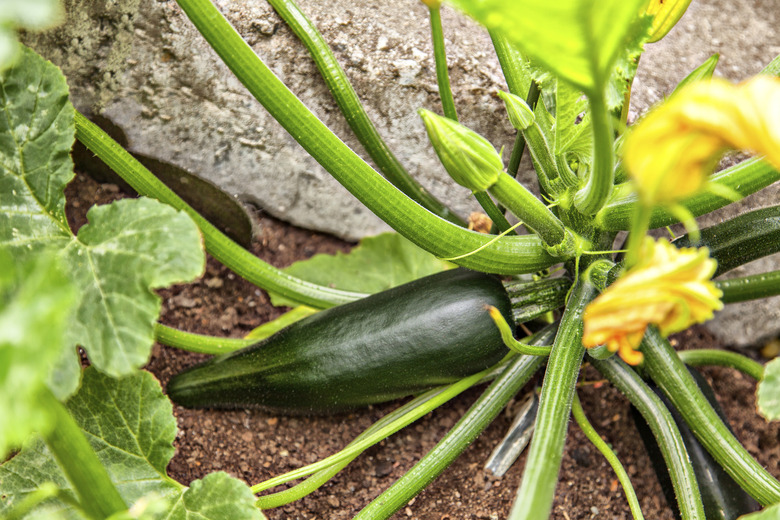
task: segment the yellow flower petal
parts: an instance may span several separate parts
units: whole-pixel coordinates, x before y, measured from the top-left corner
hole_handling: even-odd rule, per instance
[[[711,279],[716,269],[716,262],[709,258],[707,248],[677,248],[665,240],[655,241],[648,237],[643,245],[642,259],[585,308],[583,345],[589,348],[604,344],[610,351],[616,351],[627,363],[634,364],[641,362],[641,353],[635,352],[640,343],[648,325],[656,325],[664,336],[683,330],[695,323],[700,323],[711,318],[714,311],[722,308],[721,291],[717,289]]]
[[[656,42],[665,36],[674,26],[679,20],[685,12],[691,0],[650,0],[646,9],[646,14],[654,16],[653,22],[648,43]]]
[[[761,75],[739,85],[734,85],[724,80],[701,81],[685,87],[649,113],[630,131],[624,146],[624,159],[642,201],[647,206],[670,204],[694,194],[702,189],[722,153],[728,149],[744,150],[764,155],[775,167],[780,168],[780,78]]]

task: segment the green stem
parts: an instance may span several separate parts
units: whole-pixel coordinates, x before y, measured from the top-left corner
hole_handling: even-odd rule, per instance
[[[566,278],[549,278],[533,281],[505,282],[504,286],[511,300],[515,323],[523,323],[561,307],[565,304],[565,297],[571,285],[571,281]]]
[[[444,39],[440,13],[440,6],[429,7],[431,30],[431,36],[433,45],[438,87],[444,116],[458,123],[458,117],[450,85]],[[483,192],[475,192],[474,197],[494,224],[497,230],[502,233],[512,228],[503,213],[498,208],[488,194]],[[510,234],[517,234],[512,230]]]
[[[564,445],[574,391],[584,351],[582,344],[582,316],[585,306],[596,293],[595,286],[581,282],[574,288],[565,311],[549,358],[542,388],[535,430],[520,487],[509,516],[509,520],[534,520],[548,517],[551,511]]]
[[[256,55],[209,0],[178,0],[179,4],[199,31],[248,90],[301,145],[319,163],[370,210],[415,244],[442,258],[453,257],[476,250],[492,240],[489,236],[466,230],[432,214],[400,192],[344,144],[298,100]],[[553,264],[555,260],[546,253],[537,237],[527,236],[505,236],[472,255],[464,256],[457,263],[471,269],[504,274],[533,272]]]
[[[780,294],[780,270],[770,272],[725,280],[715,281],[716,287],[720,289],[723,293],[722,300],[725,303],[732,303],[764,298]]]
[[[621,393],[625,395],[646,421],[655,438],[665,462],[674,488],[682,520],[700,520],[705,518],[704,510],[695,474],[679,430],[672,415],[661,400],[638,375],[635,371],[616,356],[603,360],[590,359],[591,364],[613,384]]]
[[[644,520],[635,491],[623,466],[614,452],[601,438],[586,417],[578,396],[575,391],[574,398],[572,404],[572,415],[580,428],[588,439],[608,461],[622,486],[632,515],[635,520]]]
[[[710,176],[710,182],[721,184],[745,197],[766,187],[780,179],[780,172],[768,163],[757,158],[753,158],[745,161],[716,173]],[[603,229],[613,231],[628,230],[638,201],[635,193],[626,184],[614,188],[624,195],[615,198],[600,210],[596,217],[595,224]],[[732,201],[708,192],[702,192],[682,202],[683,206],[689,210],[694,216],[699,216],[730,204]],[[677,218],[670,212],[661,208],[657,208],[653,211],[650,221],[650,228],[653,229],[677,223]]]
[[[325,308],[362,298],[364,294],[338,290],[304,281],[283,272],[264,262],[240,246],[216,228],[160,181],[139,162],[97,126],[80,113],[75,112],[76,136],[86,147],[94,153],[141,195],[152,197],[188,214],[195,222],[203,234],[206,250],[219,261],[243,278],[267,290],[281,294],[297,302],[319,308]]]
[[[257,493],[285,483],[317,472],[351,458],[384,439],[430,412],[477,383],[493,372],[494,366],[485,370],[462,379],[455,383],[429,391],[432,395],[425,403],[390,422],[362,440],[354,442],[344,449],[318,462],[273,478],[252,486],[252,492]]]
[[[440,6],[433,6],[429,8],[432,43],[433,47],[438,87],[442,105],[443,112],[446,117],[457,122],[458,118],[450,84],[443,31],[440,13]]]
[[[598,212],[604,205],[612,192],[614,180],[613,131],[611,118],[605,103],[603,92],[598,92],[598,94],[590,95],[589,99],[591,111],[591,122],[594,139],[594,151],[593,168],[586,184],[581,190],[577,192],[574,199],[576,208],[585,215],[592,215]]]
[[[722,366],[736,369],[758,381],[763,380],[764,370],[763,365],[743,355],[734,352],[712,349],[698,349],[694,350],[678,351],[678,355],[685,364],[695,367],[704,366]]]
[[[231,338],[217,337],[191,333],[172,328],[156,322],[154,330],[155,340],[161,344],[187,351],[204,354],[216,355],[236,351],[258,342],[258,339]]]
[[[380,170],[390,182],[408,196],[433,213],[458,225],[464,225],[463,221],[448,208],[429,193],[413,179],[389,148],[366,113],[344,70],[339,64],[330,48],[314,25],[293,0],[268,0],[272,6],[307,48],[353,132]]]
[[[644,356],[644,365],[652,378],[680,413],[703,446],[737,483],[760,503],[765,506],[780,501],[780,483],[755,460],[740,443],[714,410],[700,390],[685,365],[670,344],[662,337],[654,327],[650,327],[640,348]]]
[[[528,337],[521,341],[515,339],[513,333],[513,329],[507,322],[499,310],[496,307],[490,306],[488,308],[490,316],[498,328],[502,339],[507,348],[518,354],[524,355],[544,357],[548,356],[551,351],[551,347],[547,346],[535,346],[528,343]]]
[[[511,229],[511,225],[507,220],[503,213],[486,192],[475,192],[474,196],[477,201],[491,220],[499,233],[503,233]],[[514,234],[516,234],[514,230],[508,232]]]
[[[106,519],[115,513],[127,510],[127,506],[118,492],[106,470],[98,458],[78,424],[64,407],[48,389],[40,391],[39,404],[49,412],[54,420],[55,427],[43,435],[45,443],[64,472],[79,498],[80,505],[89,517],[98,520]]]
[[[313,474],[301,483],[286,490],[262,496],[257,499],[256,506],[264,510],[278,507],[300,499],[316,490],[360,455],[360,451],[345,459]],[[438,388],[425,393],[415,398],[381,418],[355,438],[347,447],[348,448],[377,432],[387,425],[411,412],[426,402],[438,393]]]
[[[503,172],[499,174],[497,182],[489,188],[490,193],[513,213],[520,220],[539,235],[547,246],[551,248],[562,247],[561,251],[562,255],[572,256],[573,251],[566,249],[567,232],[562,222],[537,198],[527,189],[511,176]]]
[[[532,79],[524,58],[519,51],[501,32],[490,30],[489,33],[498,59],[510,93],[521,97],[527,93],[531,98],[531,91],[534,87],[534,83]],[[534,107],[529,101],[529,106]],[[538,87],[536,91],[538,96]]]
[[[517,356],[488,388],[441,441],[403,476],[359,513],[354,520],[375,520],[388,518],[419,493],[448,467],[476,438],[495,418],[509,401],[541,366],[543,359],[537,357]],[[539,334],[533,342],[536,345],[543,345],[552,339],[553,328]]]
[[[627,251],[624,264],[627,269],[636,264],[639,259],[644,239],[649,229],[649,225],[651,210],[643,205],[637,205],[636,210],[636,214],[632,222],[631,229],[629,233],[628,240]]]
[[[560,176],[555,159],[548,144],[547,140],[539,125],[537,121],[522,131],[524,137],[528,147],[537,175],[541,188],[547,193],[552,194],[556,194],[559,190],[554,182],[561,177]]]

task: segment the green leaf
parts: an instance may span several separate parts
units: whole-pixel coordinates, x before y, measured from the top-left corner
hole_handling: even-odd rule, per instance
[[[176,421],[172,414],[172,406],[154,377],[146,372],[139,371],[118,381],[89,367],[85,372],[82,387],[67,403],[67,408],[82,429],[124,500],[129,504],[136,504],[130,511],[146,510],[153,519],[161,498],[167,499],[169,505],[165,519],[221,520],[225,518],[262,519],[262,515],[254,506],[254,496],[245,484],[224,474],[213,474],[187,488],[167,477],[166,468],[174,452],[173,444],[176,434]],[[69,505],[68,499],[75,500],[75,496],[63,474],[42,441],[36,440],[23,448],[21,452],[0,467],[0,486],[4,498],[0,503],[0,517],[4,515],[42,484],[52,481],[61,491],[59,497],[44,502],[44,506],[68,519],[79,518],[78,512]]]
[[[63,334],[77,296],[74,287],[60,269],[52,255],[41,255],[30,257],[28,262],[17,263],[7,251],[0,249],[0,459],[4,458],[13,447],[20,446],[33,431],[41,431],[50,427],[48,413],[36,406],[38,391],[45,383],[64,345]]]
[[[768,507],[758,512],[750,514],[740,516],[738,520],[780,520],[780,504],[775,504]]]
[[[569,152],[576,154],[581,161],[588,163],[592,163],[592,132],[587,100],[580,91],[564,82],[558,82],[556,90],[556,118],[554,126],[555,135],[554,144],[554,152],[556,156]]]
[[[188,216],[152,199],[122,199],[109,205],[94,207],[86,214],[90,222],[81,228],[76,238],[62,254],[73,278],[83,293],[71,332],[73,341],[84,346],[92,363],[102,371],[115,376],[124,375],[147,362],[153,340],[153,328],[160,311],[160,299],[150,290],[195,278],[204,271],[204,259],[198,229]]]
[[[174,452],[172,444],[176,434],[176,425],[170,402],[163,394],[159,384],[151,374],[139,371],[128,377],[118,380],[104,375],[89,367],[85,372],[81,388],[67,403],[68,410],[82,429],[124,500],[130,505],[151,492],[165,497],[176,496],[182,487],[166,476],[166,467]],[[0,505],[0,515],[45,482],[52,482],[60,488],[65,498],[77,499],[66,478],[42,441],[36,440],[23,448],[20,453],[0,467],[0,487],[6,497]],[[67,512],[70,519],[73,509],[59,498],[45,502]]]
[[[615,63],[628,54],[628,48],[634,46],[637,41],[645,37],[649,26],[639,17],[647,0],[558,0],[551,2],[540,2],[533,0],[449,0],[457,7],[491,30],[500,31],[527,56],[536,61],[589,95],[604,88],[612,74]]]
[[[172,520],[221,520],[226,519],[259,520],[266,518],[254,505],[256,498],[246,484],[221,472],[208,474],[204,479],[192,482],[190,488],[182,494],[166,518]]]
[[[419,248],[397,233],[384,233],[376,236],[364,238],[350,253],[346,254],[340,252],[335,255],[316,255],[308,260],[297,262],[285,269],[287,273],[314,283],[344,290],[372,293],[378,292],[448,268],[451,264],[439,259]],[[271,298],[274,305],[296,306],[293,302],[272,293]]]
[[[18,65],[0,74],[0,111],[4,111],[0,120],[0,242],[21,252],[49,244],[55,244],[64,247],[71,238],[64,211],[64,187],[73,178],[73,166],[69,153],[74,140],[73,108],[68,99],[68,91],[64,78],[57,68],[26,47]]]
[[[70,341],[60,353],[58,365],[48,383],[57,396],[64,399],[77,388],[80,370],[74,346],[83,345],[94,366],[112,376],[126,375],[146,362],[153,343],[153,327],[160,310],[160,300],[150,290],[197,277],[203,270],[205,261],[198,229],[188,216],[152,199],[125,200],[90,210],[87,215],[89,222],[75,237],[67,226],[63,189],[74,173],[69,153],[74,140],[73,112],[64,78],[57,68],[26,48],[21,63],[0,75],[0,101],[6,117],[0,117],[0,246],[6,246],[19,261],[41,249],[52,248],[58,251],[68,275],[78,288],[81,300],[66,336]]]
[[[765,365],[764,373],[764,377],[759,383],[757,389],[757,404],[760,414],[768,420],[775,420],[780,418],[780,358],[776,358]]]

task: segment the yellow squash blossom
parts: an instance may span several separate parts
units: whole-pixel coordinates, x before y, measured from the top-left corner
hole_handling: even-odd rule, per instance
[[[664,239],[656,241],[648,237],[643,245],[642,259],[585,308],[583,344],[587,348],[604,345],[612,352],[617,351],[626,362],[634,365],[641,362],[642,354],[635,350],[639,345],[648,325],[656,325],[664,336],[681,331],[693,324],[703,322],[711,318],[714,310],[722,309],[721,292],[710,279],[716,270],[716,261],[710,258],[707,248],[677,248]]]
[[[679,20],[685,12],[691,0],[649,0],[645,13],[654,17],[652,26],[650,32],[648,43],[656,42],[664,37],[674,26]]]
[[[761,154],[776,167],[780,168],[780,78],[762,75],[737,85],[718,79],[693,83],[677,92],[642,119],[627,136],[623,150],[625,163],[639,193],[640,200],[647,206],[672,204],[701,190],[722,153],[729,149],[743,150]]]

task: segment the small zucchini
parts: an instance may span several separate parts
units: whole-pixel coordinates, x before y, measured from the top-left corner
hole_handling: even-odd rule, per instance
[[[742,515],[755,511],[759,508],[759,504],[742,489],[710,455],[700,443],[678,412],[658,388],[652,388],[669,409],[677,425],[691,461],[698,484],[704,508],[706,520],[735,520]],[[676,518],[680,518],[671,482],[658,447],[646,423],[639,413],[632,406],[632,412],[636,426],[650,456],[655,471],[668,502],[674,509]],[[727,426],[729,426],[724,413],[717,401],[714,392],[703,376],[693,369],[688,368],[705,396]]]
[[[325,413],[342,411],[418,393],[434,386],[449,383],[489,367],[502,359],[508,352],[486,308],[493,305],[512,324],[512,303],[500,280],[492,276],[462,269],[456,269],[428,276],[357,301],[320,312],[295,323],[272,336],[242,350],[218,357],[175,376],[168,385],[166,392],[175,403],[189,407],[260,407],[286,413]]]

